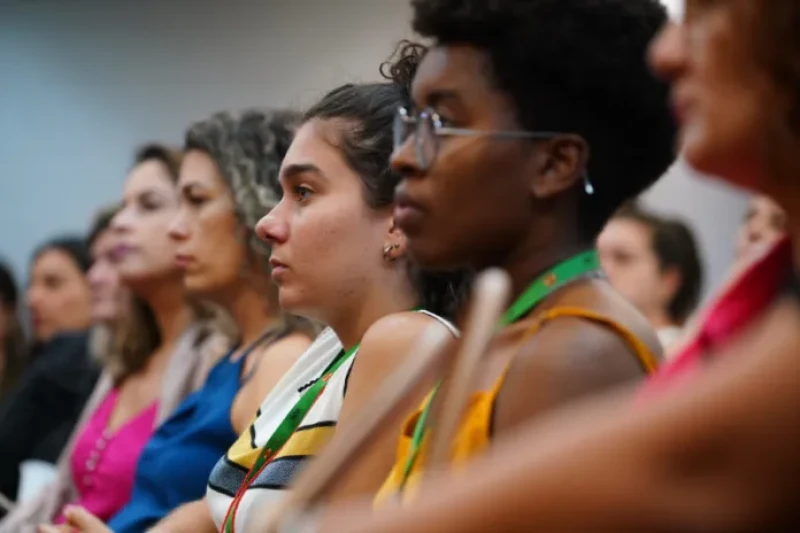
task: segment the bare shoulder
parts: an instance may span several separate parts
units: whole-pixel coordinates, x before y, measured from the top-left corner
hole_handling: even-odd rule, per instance
[[[312,344],[313,340],[306,334],[300,332],[296,332],[285,336],[265,346],[263,353],[265,355],[273,354],[276,356],[284,355],[296,358],[301,354]]]
[[[308,348],[312,344],[312,340],[306,335],[302,333],[292,333],[264,346],[259,350],[254,350],[250,356],[256,369],[256,376],[274,374],[277,369],[281,374],[290,368],[294,363]]]
[[[442,322],[424,313],[416,312],[402,312],[383,317],[377,321],[368,329],[363,338],[359,350],[359,354],[368,353],[395,353],[399,350],[408,349],[414,344],[422,332],[432,324],[436,324],[444,330],[448,329]]]
[[[266,396],[311,344],[309,337],[300,333],[296,333],[284,337],[276,341],[254,350],[248,356],[244,370],[245,374],[250,374],[250,378],[239,391],[232,407],[232,424],[238,433],[246,429],[258,407]]]
[[[521,346],[519,352],[512,362],[510,374],[520,372],[544,373],[563,389],[563,394],[580,393],[583,388],[587,393],[595,388],[644,377],[645,373],[634,348],[619,332],[606,325],[577,317],[561,317],[544,325],[532,340]]]
[[[619,330],[608,324],[576,316],[562,316],[546,322],[533,337],[518,348],[514,355],[498,398],[497,427],[511,427],[545,411],[584,396],[598,393],[644,379],[647,374],[634,346]],[[589,302],[588,308],[618,324],[635,336],[656,359],[660,356],[660,346],[653,332],[646,323],[640,324],[636,313],[603,298],[599,301]]]
[[[415,312],[404,312],[390,315],[382,318],[373,324],[366,333],[363,338],[350,375],[345,403],[359,403],[370,397],[375,388],[405,361],[424,330],[433,324],[447,332],[448,328],[437,319],[423,313]]]

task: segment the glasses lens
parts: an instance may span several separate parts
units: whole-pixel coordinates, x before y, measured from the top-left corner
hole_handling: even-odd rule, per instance
[[[438,140],[435,129],[434,120],[430,113],[424,112],[419,115],[416,142],[416,150],[418,162],[422,169],[428,169],[435,159],[438,148],[437,144]]]
[[[394,149],[396,150],[404,144],[408,138],[413,132],[415,122],[414,118],[410,117],[406,109],[401,107],[397,111],[395,115],[393,127],[393,135]]]

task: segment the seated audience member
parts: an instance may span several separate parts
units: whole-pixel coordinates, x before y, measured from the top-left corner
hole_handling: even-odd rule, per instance
[[[656,376],[660,387],[635,403],[627,393],[566,411],[519,431],[459,476],[430,479],[409,507],[392,506],[374,515],[368,507],[344,506],[328,516],[322,528],[310,522],[290,531],[367,533],[525,531],[738,532],[799,531],[800,521],[800,356],[800,186],[799,127],[795,119],[800,91],[800,72],[795,67],[800,48],[795,22],[800,19],[800,1],[762,2],[754,0],[714,3],[689,0],[683,23],[668,25],[653,45],[650,57],[656,71],[673,82],[673,96],[681,123],[680,144],[687,161],[700,172],[718,177],[730,184],[777,199],[787,215],[786,238],[777,240],[755,261],[736,275],[705,311],[679,354]]]
[[[314,314],[332,325],[348,352],[361,345],[349,378],[334,373],[323,393],[332,392],[333,410],[339,425],[333,436],[346,435],[357,409],[363,406],[419,333],[384,317],[363,334],[341,313],[345,294],[408,287],[408,280],[368,284],[358,265],[381,272],[369,248],[349,249],[370,238],[382,245],[389,266],[407,249],[422,267],[445,270],[465,265],[480,268],[500,264],[513,274],[516,294],[530,295],[506,317],[505,343],[494,345],[488,365],[480,370],[482,390],[471,427],[462,428],[457,445],[459,463],[489,446],[491,419],[495,434],[504,435],[523,422],[562,402],[640,378],[653,369],[660,346],[651,328],[633,307],[595,275],[599,265],[592,243],[610,215],[663,173],[672,160],[670,144],[674,129],[664,98],[667,90],[650,75],[643,58],[647,43],[666,18],[662,7],[650,1],[643,10],[628,10],[621,1],[585,10],[579,20],[586,28],[607,36],[606,51],[614,61],[547,63],[565,80],[577,82],[569,99],[561,90],[534,92],[537,82],[523,74],[534,70],[536,46],[519,47],[517,43],[536,34],[543,44],[560,41],[577,1],[553,13],[515,1],[513,10],[497,15],[497,32],[475,37],[475,44],[457,45],[491,13],[478,9],[464,22],[444,4],[430,17],[443,22],[417,29],[455,31],[426,55],[413,83],[413,101],[407,91],[419,61],[420,47],[407,46],[391,70],[393,84],[340,87],[314,106],[285,159],[282,174],[285,194],[281,204],[259,224],[259,232],[273,244],[273,261],[282,268],[275,273],[283,306]],[[259,530],[252,517],[276,503],[301,461],[321,450],[318,424],[300,425],[288,442],[276,439],[275,428],[283,417],[269,408],[278,397],[266,399],[251,432],[243,436],[210,480],[208,500],[217,527],[226,532]],[[401,430],[391,427],[338,481],[331,499],[375,493],[383,482],[401,432],[405,451],[419,413]],[[627,129],[610,128],[608,119],[624,108],[641,118]],[[409,460],[416,476],[420,465],[401,456],[387,484],[389,492],[397,489]],[[396,143],[391,169],[383,168],[383,150],[390,151],[389,128],[394,111]],[[385,188],[374,173],[389,183],[400,181],[394,202],[387,186],[380,204],[370,197]],[[366,194],[367,206],[395,207],[376,216],[357,204],[343,208]],[[598,107],[590,114],[578,114],[572,104],[589,101]],[[588,146],[611,146],[593,151],[588,173],[594,181],[585,181]],[[369,217],[372,226],[354,227],[355,214]],[[625,159],[617,155],[635,145],[640,157]],[[608,87],[602,82],[623,76],[627,83]],[[344,381],[348,384],[341,415],[338,409]],[[418,304],[407,299],[394,313]],[[598,45],[586,41],[578,56]],[[321,263],[330,267],[323,273],[309,266]],[[617,35],[620,18],[626,22],[624,35]],[[594,25],[606,19],[614,32]],[[425,390],[409,399],[409,403],[421,402]],[[499,73],[486,69],[504,59]],[[618,184],[619,171],[632,179]],[[486,180],[487,175],[504,177],[504,181]],[[503,370],[521,350],[508,373]],[[315,439],[312,454],[306,439]],[[268,453],[279,443],[280,453]]]
[[[404,176],[397,190],[396,221],[407,236],[410,253],[423,267],[443,269],[465,264],[477,270],[499,266],[511,276],[512,302],[498,323],[501,328],[476,371],[475,393],[466,408],[452,446],[452,468],[459,468],[526,423],[563,404],[644,378],[655,370],[662,348],[647,320],[600,275],[595,240],[613,213],[656,181],[673,161],[674,123],[666,102],[667,86],[653,76],[644,58],[648,44],[668,17],[658,0],[613,0],[604,2],[507,0],[503,1],[417,0],[413,2],[415,30],[434,41],[413,78],[412,105],[399,111],[393,168]],[[375,503],[397,496],[413,499],[417,483],[424,476],[429,413],[436,409],[436,389],[404,423],[395,461]],[[351,469],[361,470],[360,460]]]
[[[750,203],[737,235],[736,246],[736,259],[738,263],[745,262],[758,257],[771,247],[773,243],[785,235],[787,220],[786,213],[783,208],[770,198],[761,194],[752,199]]]
[[[119,241],[109,226],[118,209],[110,209],[99,214],[88,239],[93,262],[87,276],[92,290],[92,326],[90,340],[92,353],[103,368],[103,373],[82,414],[76,430],[59,461],[57,478],[37,500],[23,504],[0,524],[0,533],[15,533],[34,529],[39,523],[64,520],[57,515],[65,504],[80,504],[101,516],[110,516],[128,500],[133,480],[133,473],[140,450],[158,423],[173,410],[176,404],[192,387],[185,379],[192,376],[187,370],[205,358],[214,357],[203,352],[214,348],[220,342],[198,325],[190,327],[171,358],[169,368],[161,379],[162,394],[155,402],[139,407],[138,402],[147,403],[146,390],[142,385],[147,371],[153,372],[150,360],[155,351],[159,326],[149,305],[122,285],[115,261]],[[201,334],[208,339],[199,346],[196,337]]]
[[[165,187],[175,188],[175,206],[158,231],[170,249],[169,266],[177,272],[183,290],[225,309],[237,331],[238,343],[210,369],[203,387],[185,399],[146,444],[137,464],[130,501],[107,522],[116,533],[145,531],[176,508],[203,497],[211,468],[254,418],[258,405],[311,342],[313,328],[305,321],[284,315],[278,307],[276,289],[271,281],[266,253],[252,233],[255,223],[277,203],[280,193],[276,175],[291,138],[293,117],[286,113],[249,111],[241,114],[219,113],[190,127],[186,134],[185,156],[177,179],[164,180]],[[114,227],[123,232],[130,222],[124,210],[114,221]]]
[[[21,462],[28,460],[38,460],[54,464],[61,453],[95,384],[99,371],[88,351],[88,330],[91,319],[91,294],[86,274],[90,264],[89,254],[84,241],[78,238],[66,237],[48,241],[36,250],[31,263],[26,298],[30,308],[33,345],[28,356],[30,364],[16,387],[0,404],[0,492],[12,500],[16,499]]]
[[[27,359],[26,340],[19,318],[17,309],[18,301],[18,288],[10,266],[0,262],[0,404],[16,385],[24,370]]]
[[[664,218],[632,206],[621,210],[610,220],[599,237],[597,244],[602,267],[613,287],[637,307],[654,327],[663,346],[667,348],[679,337],[682,327],[697,305],[701,296],[703,271],[696,241],[691,229],[681,221]]]
[[[338,434],[338,422],[346,424],[371,397],[375,387],[402,362],[420,331],[433,325],[449,336],[452,326],[434,313],[451,314],[457,304],[465,274],[461,271],[446,275],[421,272],[409,263],[405,254],[405,240],[392,221],[393,192],[399,177],[387,167],[392,147],[391,125],[397,105],[406,102],[406,86],[392,82],[341,86],[325,96],[306,113],[282,165],[280,176],[283,198],[257,225],[257,234],[270,244],[273,274],[282,308],[329,325],[261,404],[257,418],[217,463],[208,480],[207,507],[180,510],[152,530],[207,532],[246,528],[249,509],[267,507],[278,501],[300,468]],[[286,422],[288,431],[276,432],[277,425]],[[280,453],[262,456],[272,445]]]

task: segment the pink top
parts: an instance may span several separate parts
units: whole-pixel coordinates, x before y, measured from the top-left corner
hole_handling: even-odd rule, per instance
[[[82,506],[105,522],[118,512],[129,500],[133,485],[135,471],[139,456],[143,448],[152,435],[157,411],[157,402],[144,409],[112,433],[108,428],[109,419],[118,399],[118,389],[111,390],[88,420],[76,442],[71,458],[71,466],[74,481],[80,497],[72,504]],[[63,523],[64,518],[61,514],[55,523]]]
[[[787,237],[777,242],[758,260],[752,264],[725,289],[703,317],[697,332],[684,343],[676,356],[645,383],[640,393],[640,399],[671,390],[675,385],[702,371],[706,366],[706,361],[713,358],[724,347],[764,312],[776,299],[785,287],[792,270],[792,245]]]

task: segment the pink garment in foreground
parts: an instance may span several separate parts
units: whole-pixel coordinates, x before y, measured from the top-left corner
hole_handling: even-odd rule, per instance
[[[660,368],[658,372],[645,383],[640,391],[640,399],[647,399],[650,395],[668,391],[676,384],[694,375],[703,369],[707,360],[714,357],[715,353],[760,316],[776,299],[785,287],[792,270],[792,248],[789,238],[783,238],[777,242],[762,256],[742,272],[720,295],[703,316],[702,322],[692,336],[685,342],[680,343],[682,347],[672,360]]]
[[[112,389],[86,423],[76,443],[71,459],[72,475],[80,497],[71,505],[80,505],[104,521],[108,520],[127,503],[132,490],[136,466],[141,452],[153,432],[157,409],[157,401],[150,405],[113,432],[108,430],[109,419],[118,399],[118,389]],[[64,523],[64,518],[62,514],[57,517],[56,523]]]

